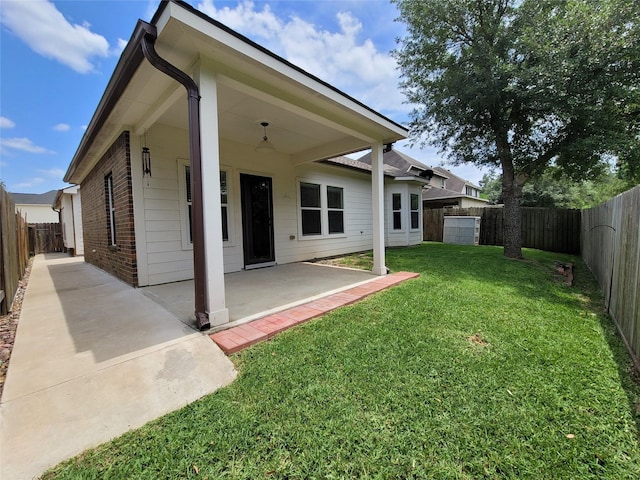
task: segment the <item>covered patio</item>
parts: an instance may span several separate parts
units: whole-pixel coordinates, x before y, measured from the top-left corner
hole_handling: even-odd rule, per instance
[[[230,322],[222,326],[214,327],[212,332],[241,324],[371,282],[379,277],[368,271],[338,267],[308,262],[295,263],[225,274],[225,287],[226,301],[229,311]],[[142,293],[172,313],[183,322],[195,328],[195,319],[193,307],[194,284],[192,280],[177,282],[140,288]]]

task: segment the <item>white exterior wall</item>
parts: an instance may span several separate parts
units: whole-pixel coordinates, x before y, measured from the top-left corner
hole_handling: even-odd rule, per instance
[[[471,197],[462,197],[460,200],[460,208],[484,207],[485,207],[489,206],[489,202],[483,201],[479,199],[475,199]]]
[[[62,224],[63,244],[66,249],[73,249],[75,255],[84,255],[83,240],[83,233],[81,207],[81,198],[78,185],[64,189],[60,199],[60,219]]]
[[[58,213],[52,209],[51,205],[19,204],[15,204],[16,212],[20,211],[24,217],[25,216],[28,223],[59,223]]]
[[[75,248],[74,223],[73,208],[73,203],[71,195],[63,194],[61,198],[61,209],[60,213],[62,226],[63,242],[64,247],[68,249]]]
[[[81,193],[79,188],[79,186],[77,192],[71,196],[73,212],[73,221],[75,248],[75,255],[84,255],[83,227],[82,220]]]

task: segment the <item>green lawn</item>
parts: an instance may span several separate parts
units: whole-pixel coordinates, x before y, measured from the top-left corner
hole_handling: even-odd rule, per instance
[[[639,480],[640,476],[640,386],[632,381],[630,360],[602,306],[602,298],[593,279],[579,258],[525,249],[525,261],[505,260],[501,248],[455,246],[429,243],[414,248],[389,250],[386,261],[392,271],[407,270],[421,273],[421,277],[289,331],[232,357],[241,374],[231,386],[57,467],[43,478],[96,479],[134,479],[225,478],[240,479],[413,478],[458,479],[498,478]],[[575,261],[576,283],[570,288],[554,276],[554,260]]]

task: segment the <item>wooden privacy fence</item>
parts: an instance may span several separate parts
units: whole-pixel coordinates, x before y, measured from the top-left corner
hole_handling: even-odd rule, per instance
[[[582,257],[597,279],[604,294],[608,312],[614,320],[636,363],[636,367],[640,370],[640,271],[640,185],[599,206],[582,211]]]
[[[28,233],[28,227],[24,218],[15,212],[15,205],[10,195],[0,185],[0,316],[8,313],[15,295],[19,286],[19,281],[23,277],[29,258]]]
[[[580,210],[530,207],[522,207],[522,247],[533,248],[554,252],[580,254]],[[469,216],[481,216],[480,239],[480,245],[503,245],[503,207],[482,207],[484,208],[425,209],[423,213],[423,240],[443,242],[443,232],[444,216],[448,215]]]

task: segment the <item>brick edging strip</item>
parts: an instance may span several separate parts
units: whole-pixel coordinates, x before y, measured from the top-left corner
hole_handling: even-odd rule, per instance
[[[408,280],[419,277],[419,273],[405,272],[398,272],[393,274],[378,278],[370,282],[279,312],[209,335],[212,340],[223,350],[225,354],[230,355],[250,346],[270,338],[287,329],[323,315],[338,308],[355,303],[372,294],[384,290]]]

